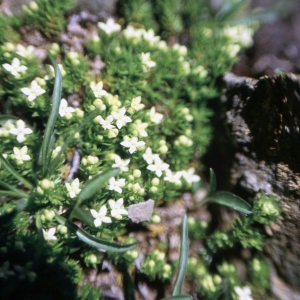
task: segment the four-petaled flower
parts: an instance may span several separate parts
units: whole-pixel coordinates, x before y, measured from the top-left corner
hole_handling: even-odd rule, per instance
[[[22,73],[26,71],[27,69],[27,67],[26,66],[22,66],[19,59],[18,58],[14,58],[12,61],[11,65],[10,65],[7,63],[6,63],[2,65],[3,67],[4,68],[14,76],[17,78],[21,76],[20,75],[19,73]]]
[[[128,215],[128,213],[126,209],[124,208],[123,203],[123,198],[121,198],[116,201],[112,200],[113,199],[108,200],[109,206],[110,204],[111,212],[111,216],[119,220],[122,218],[122,215]]]
[[[105,223],[112,223],[111,218],[106,216],[107,210],[106,206],[104,205],[102,205],[98,213],[96,210],[92,209],[90,211],[92,215],[95,219],[94,221],[94,225],[97,227],[101,226],[102,222]]]
[[[29,128],[25,128],[25,124],[24,121],[20,120],[18,120],[15,127],[10,129],[10,133],[17,136],[16,138],[19,143],[23,142],[26,138],[25,135],[31,134],[33,131]]]
[[[91,88],[96,98],[100,98],[102,96],[106,96],[107,94],[108,93],[104,90],[103,89],[103,82],[101,81],[96,84],[93,80],[90,84],[90,88]]]
[[[15,160],[16,160],[18,164],[23,164],[24,161],[28,161],[32,158],[27,154],[27,146],[24,146],[20,149],[16,147],[13,147],[13,152],[14,152],[13,156]]]
[[[33,80],[30,85],[30,87],[21,88],[21,90],[27,97],[28,101],[32,102],[35,99],[39,96],[45,93],[46,91],[38,84],[36,80]]]
[[[125,184],[125,180],[126,179],[122,178],[118,180],[117,180],[113,177],[109,179],[109,184],[108,188],[109,190],[113,190],[119,193],[122,193],[122,186],[123,188]]]
[[[181,172],[177,172],[173,173],[171,170],[167,169],[166,172],[166,177],[165,175],[164,180],[175,184],[176,185],[180,186],[181,184]]]
[[[76,111],[75,110],[73,107],[68,106],[68,101],[67,103],[66,99],[62,98],[60,103],[59,112],[60,116],[63,117],[66,115],[66,117],[70,117],[70,114]]]
[[[54,228],[49,228],[51,229],[47,230],[42,229],[44,238],[45,240],[49,241],[53,240],[57,240],[56,236],[55,238],[56,229]]]
[[[125,107],[123,107],[117,112],[114,111],[111,113],[113,117],[116,121],[116,126],[117,124],[118,129],[120,129],[125,125],[130,122],[132,122],[131,118],[130,117],[125,115],[126,111]]]
[[[148,165],[147,168],[149,170],[155,172],[158,177],[161,177],[163,171],[167,171],[165,170],[169,169],[169,165],[165,163],[164,163],[159,157],[155,159],[153,164]]]
[[[72,198],[76,197],[76,195],[80,193],[81,189],[79,187],[79,180],[77,177],[71,184],[67,182],[66,181],[65,185],[69,193],[69,196]]]
[[[137,149],[142,147],[146,144],[145,143],[144,141],[138,141],[137,137],[132,137],[131,139],[127,140],[124,141],[120,143],[123,146],[127,148],[129,148],[129,150],[130,154],[134,153]]]
[[[234,286],[235,293],[240,297],[237,299],[242,300],[253,300],[253,298],[251,296],[251,289],[247,286],[246,286],[243,288],[236,286],[235,288]]]
[[[153,163],[153,161],[159,158],[159,155],[158,154],[154,154],[152,153],[152,149],[149,147],[148,147],[143,155],[144,160],[148,163],[148,165]]]
[[[128,171],[128,165],[130,161],[130,159],[123,160],[117,155],[115,155],[115,164],[112,165],[112,167],[116,167],[120,168],[121,171],[124,172]]]
[[[113,118],[110,114],[105,120],[100,116],[98,117],[99,121],[99,122],[104,130],[109,130],[115,128],[115,126],[110,123],[113,121]]]
[[[115,22],[112,18],[109,18],[106,23],[100,22],[98,23],[98,27],[109,35],[114,32],[117,32],[121,30],[121,26]]]

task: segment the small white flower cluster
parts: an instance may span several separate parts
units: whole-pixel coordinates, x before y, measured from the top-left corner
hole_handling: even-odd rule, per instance
[[[241,25],[232,26],[228,26],[223,29],[223,34],[230,40],[230,44],[228,46],[224,46],[222,49],[232,58],[236,57],[241,48],[248,47],[252,46],[253,42],[253,38],[254,30],[244,25],[240,24]]]
[[[116,201],[112,200],[113,199],[108,200],[108,204],[109,204],[111,210],[110,213],[112,217],[118,220],[122,219],[122,215],[128,215],[128,211],[124,208],[123,204],[124,200],[123,198],[120,198]],[[97,211],[96,210],[92,209],[90,211],[92,215],[95,219],[93,224],[97,227],[101,226],[102,223],[110,223],[112,222],[111,218],[106,216],[107,212],[107,208],[104,204],[97,213]]]
[[[239,44],[242,47],[249,47],[253,45],[253,36],[254,32],[253,29],[252,29],[245,25],[241,24],[233,26],[226,26],[223,30],[223,34],[230,39],[231,43],[235,44]]]
[[[33,130],[27,127],[26,126],[25,122],[21,120],[17,120],[14,125],[12,121],[7,121],[5,124],[4,123],[0,129],[0,136],[4,136],[5,137],[9,136],[9,134],[15,135],[18,142],[21,143],[25,141],[26,139],[26,135],[32,134]],[[22,150],[23,155],[24,153],[24,151],[27,152],[27,147],[26,150]]]
[[[153,29],[149,29],[147,32],[145,29],[136,29],[130,25],[122,32],[127,39],[131,39],[134,43],[136,43],[141,40],[143,40],[147,41],[150,45],[154,45],[158,47],[159,49],[168,51],[168,47],[165,41],[160,40],[160,36],[156,36]]]

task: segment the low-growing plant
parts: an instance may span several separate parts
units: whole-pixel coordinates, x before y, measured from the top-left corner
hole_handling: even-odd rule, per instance
[[[140,272],[150,281],[157,280],[167,284],[179,268],[173,296],[179,299],[191,299],[182,294],[182,283],[187,265],[187,278],[200,296],[211,300],[222,295],[228,299],[237,299],[250,292],[237,277],[235,267],[230,260],[219,261],[218,257],[227,250],[247,248],[256,254],[249,263],[249,284],[263,292],[268,288],[268,269],[258,250],[262,249],[264,241],[260,225],[274,221],[279,213],[279,202],[274,198],[263,194],[254,200],[253,213],[249,204],[233,194],[216,190],[216,180],[212,170],[209,189],[196,205],[200,206],[212,202],[227,206],[247,215],[238,217],[228,231],[213,230],[207,221],[184,217],[183,222],[180,265],[169,259],[167,252],[169,244],[159,241],[154,243],[142,257],[132,227],[141,222],[145,228],[160,224],[162,220],[155,208],[169,206],[185,192],[196,191],[201,184],[199,173],[201,166],[200,159],[209,144],[212,132],[209,118],[212,113],[207,107],[207,103],[219,95],[215,82],[236,61],[238,51],[251,44],[252,27],[234,24],[230,28],[225,21],[242,3],[236,6],[228,0],[220,9],[219,14],[210,10],[206,0],[196,6],[194,1],[120,1],[120,15],[126,18],[117,22],[112,19],[95,24],[95,34],[82,42],[82,52],[66,43],[60,35],[66,24],[65,16],[73,1],[56,1],[40,0],[23,7],[24,17],[0,16],[0,140],[0,236],[0,298],[52,297],[56,299],[98,299],[102,292],[97,285],[87,280],[89,267],[100,270],[101,262],[108,261],[117,267],[126,282],[124,289],[127,299],[134,299],[133,277]],[[203,247],[188,260],[187,222],[190,228],[190,244],[203,239]],[[27,31],[40,31],[43,41],[34,45],[20,35],[21,29]],[[56,62],[39,56],[46,48]],[[200,18],[193,18],[199,13]],[[50,94],[53,89],[52,102]]]

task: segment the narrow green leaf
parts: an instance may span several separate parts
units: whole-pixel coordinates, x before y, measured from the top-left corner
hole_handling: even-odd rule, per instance
[[[99,115],[99,110],[93,110],[83,121],[80,125],[73,130],[72,134],[70,134],[62,146],[61,149],[51,163],[49,167],[49,174],[52,174],[59,164],[61,155],[63,154],[74,137],[74,135],[78,132],[79,132],[88,124],[98,115]]]
[[[89,211],[84,210],[77,206],[75,206],[72,212],[72,218],[76,218],[85,223],[92,226],[94,219]]]
[[[10,197],[21,198],[25,196],[22,194],[20,194],[16,192],[4,190],[0,190],[0,196],[8,196]],[[28,196],[27,193],[26,195]]]
[[[179,267],[178,273],[174,288],[172,295],[175,296],[180,296],[181,294],[182,286],[187,266],[188,260],[188,251],[189,247],[188,234],[188,228],[187,215],[184,215],[182,223],[181,244],[180,252]],[[179,298],[177,299],[182,299],[180,298]]]
[[[118,168],[112,168],[107,170],[102,173],[95,176],[93,178],[86,182],[86,183],[78,196],[78,201],[77,205],[81,204],[83,201],[90,198],[97,193],[98,190],[103,187],[106,182],[112,177],[116,177],[120,173],[120,169]]]
[[[213,203],[217,203],[234,209],[241,212],[246,214],[250,214],[252,213],[252,209],[250,204],[249,204],[244,200],[237,196],[231,193],[224,191],[219,191],[209,196],[209,201]]]
[[[12,115],[0,115],[0,125],[4,125],[6,122],[10,120],[14,122],[18,120],[19,120],[19,118]]]
[[[3,166],[17,179],[23,183],[27,188],[32,190],[34,188],[32,184],[19,174],[11,165],[3,156],[0,152],[0,161]]]
[[[216,190],[216,177],[214,172],[213,169],[210,168],[210,178],[209,185],[208,196],[212,195]]]
[[[237,1],[233,2],[235,3],[229,2],[229,1],[224,4],[215,16],[215,19],[224,21],[230,19],[240,11],[241,11],[243,7],[245,7],[249,4],[249,0],[241,0]]]
[[[27,198],[28,196],[28,194],[23,191],[18,189],[13,186],[6,183],[0,180],[0,185],[11,191],[15,192],[16,193],[20,196],[18,197],[23,197]]]
[[[120,244],[108,242],[104,240],[95,237],[89,234],[79,227],[73,223],[59,215],[54,216],[60,224],[67,226],[69,230],[75,234],[76,234],[79,239],[87,244],[100,249],[117,253],[120,253],[125,252],[132,249],[136,246],[136,243],[120,245]]]
[[[162,299],[164,300],[193,300],[193,297],[189,295],[183,294],[182,295],[178,295],[165,298]]]
[[[62,78],[60,70],[58,66],[55,62],[51,56],[49,56],[55,70],[55,80],[53,93],[52,98],[52,107],[51,111],[46,127],[42,144],[41,153],[42,159],[41,164],[42,162],[42,167],[43,177],[46,177],[48,170],[48,166],[51,152],[50,143],[51,138],[57,118],[58,117],[59,109],[61,98],[62,82]]]

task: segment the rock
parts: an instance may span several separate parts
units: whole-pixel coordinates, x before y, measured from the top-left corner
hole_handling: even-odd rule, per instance
[[[231,165],[231,184],[239,190],[254,196],[263,191],[270,195],[276,195],[282,200],[282,212],[277,223],[270,226],[271,234],[266,241],[266,250],[280,277],[291,289],[300,294],[299,280],[300,276],[300,76],[285,73],[269,77],[265,76],[258,80],[236,77],[232,74],[226,74],[224,78],[226,92],[223,97],[226,111],[225,123],[231,136],[227,147],[234,145],[235,155]]]

